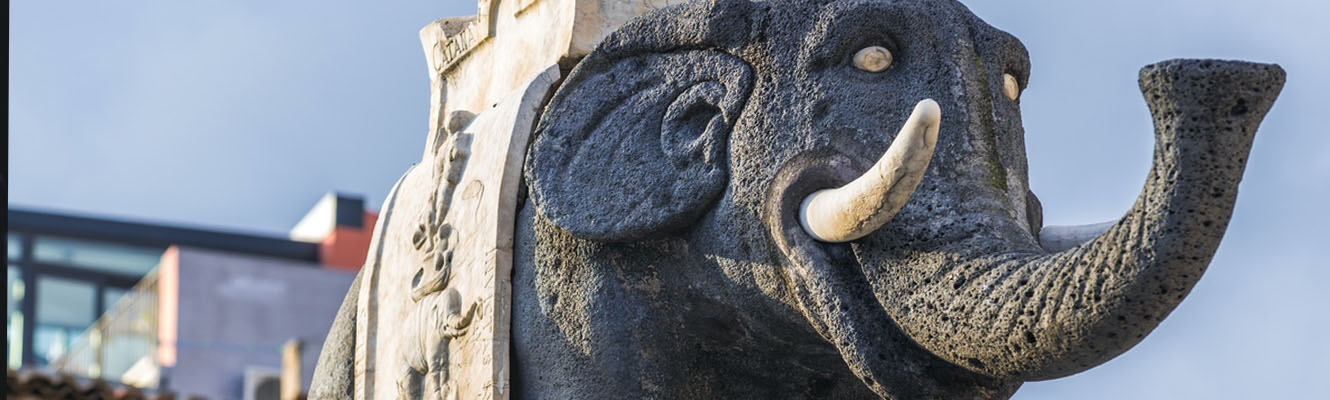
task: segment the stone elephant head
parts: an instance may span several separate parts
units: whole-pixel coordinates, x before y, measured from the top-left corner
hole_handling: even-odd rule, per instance
[[[1019,96],[1029,77],[1029,59],[1021,43],[951,0],[715,1],[661,9],[625,25],[576,65],[545,108],[526,158],[527,199],[518,219],[515,249],[513,331],[515,393],[520,396],[567,398],[881,397],[886,398],[1006,398],[1023,382],[1071,375],[1112,359],[1139,342],[1181,301],[1204,271],[1227,226],[1255,130],[1284,83],[1278,66],[1224,61],[1176,60],[1145,67],[1139,82],[1155,122],[1154,165],[1135,205],[1120,220],[1081,236],[1041,231],[1041,207],[1029,187]]]

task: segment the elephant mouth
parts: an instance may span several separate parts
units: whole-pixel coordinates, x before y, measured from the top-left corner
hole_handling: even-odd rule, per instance
[[[868,356],[873,351],[862,349],[846,349],[842,338],[846,336],[863,337],[872,333],[853,331],[873,329],[860,327],[889,323],[883,310],[847,310],[848,303],[842,295],[847,286],[864,287],[864,275],[853,271],[858,268],[848,244],[820,242],[807,232],[801,222],[806,199],[816,192],[841,186],[859,176],[865,163],[847,156],[847,152],[828,147],[799,154],[786,163],[778,172],[768,193],[764,217],[774,243],[784,255],[783,276],[803,312],[819,335],[836,345],[854,374],[862,379],[872,389],[880,394],[885,392],[876,379]],[[870,298],[856,302],[861,305],[873,304]]]
[[[789,160],[780,170],[773,181],[766,204],[766,219],[773,238],[792,263],[794,268],[806,269],[808,264],[798,261],[809,253],[801,250],[820,249],[824,244],[826,248],[846,247],[834,242],[821,242],[805,228],[809,200],[815,198],[814,194],[824,192],[831,188],[841,187],[862,175],[864,162],[850,157],[847,152],[832,148],[820,148],[802,153]]]
[[[835,146],[811,150],[793,157],[777,173],[768,193],[764,217],[773,240],[785,257],[784,275],[805,315],[819,334],[835,345],[852,372],[871,389],[884,397],[919,398],[970,398],[977,387],[983,392],[1000,393],[1014,392],[1015,386],[956,366],[915,345],[879,305],[849,242],[867,236],[883,226],[903,205],[918,184],[930,160],[936,141],[940,111],[932,100],[921,101],[884,156],[875,162],[852,158],[853,151]]]
[[[884,225],[903,207],[920,182],[931,160],[936,146],[941,116],[941,109],[933,99],[925,99],[918,103],[893,140],[887,151],[873,164],[850,157],[855,152],[834,146],[812,150],[796,155],[778,171],[768,194],[765,216],[774,240],[790,262],[795,274],[804,280],[818,273],[813,266],[850,265],[858,264],[850,247],[844,244],[869,235]]]

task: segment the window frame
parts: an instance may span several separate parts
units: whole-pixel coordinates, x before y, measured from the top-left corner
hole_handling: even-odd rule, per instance
[[[52,277],[85,282],[94,287],[93,308],[94,322],[104,314],[113,304],[107,304],[105,295],[109,288],[129,291],[146,276],[118,273],[79,266],[37,261],[33,256],[34,237],[39,235],[46,237],[65,237],[46,233],[38,233],[19,230],[10,230],[7,234],[19,237],[20,251],[17,258],[8,260],[8,264],[17,268],[22,277],[24,291],[18,309],[23,316],[21,362],[23,366],[36,366],[40,361],[33,345],[37,324],[35,299],[39,297],[38,279],[42,277]],[[114,245],[119,243],[101,240],[101,242]]]

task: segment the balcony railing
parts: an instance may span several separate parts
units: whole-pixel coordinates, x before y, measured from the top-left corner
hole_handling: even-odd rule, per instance
[[[120,382],[140,388],[154,388],[158,385],[159,369],[156,359],[158,307],[157,274],[155,269],[147,275],[113,306],[77,338],[72,343],[68,352],[50,366],[57,371],[83,377]]]

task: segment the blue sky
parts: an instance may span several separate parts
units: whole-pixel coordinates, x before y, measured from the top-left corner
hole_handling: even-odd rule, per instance
[[[335,189],[362,194],[376,208],[396,178],[419,156],[426,137],[428,79],[416,31],[434,18],[475,13],[472,1],[59,1],[16,0],[10,3],[8,189],[10,206],[283,235],[324,192]],[[1030,50],[1033,66],[1030,88],[1022,96],[1033,190],[1042,198],[1048,224],[1076,224],[1116,219],[1134,202],[1148,170],[1153,144],[1149,116],[1135,84],[1139,67],[1168,58],[1226,58],[1280,63],[1289,73],[1286,89],[1257,136],[1232,224],[1210,269],[1185,302],[1151,335],[1132,351],[1096,369],[1069,378],[1025,385],[1016,399],[1178,399],[1310,398],[1323,394],[1330,361],[1329,259],[1330,138],[1325,129],[1330,83],[1330,2],[1303,1],[1123,0],[1108,2],[1011,0],[974,0],[966,3],[988,22],[1021,38]]]

